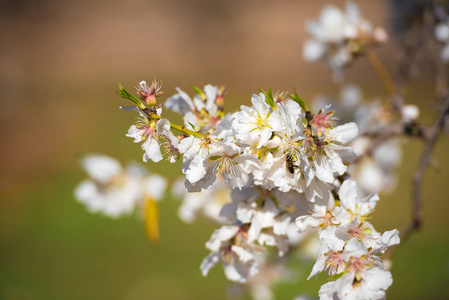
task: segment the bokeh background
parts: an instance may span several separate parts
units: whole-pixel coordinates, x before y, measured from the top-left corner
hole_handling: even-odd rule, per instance
[[[117,108],[128,103],[115,94],[119,80],[129,91],[141,80],[163,79],[166,96],[171,95],[177,85],[187,91],[191,84],[202,86],[209,83],[227,86],[227,112],[247,103],[257,87],[290,90],[294,86],[303,99],[310,100],[317,94],[338,95],[339,88],[331,79],[330,72],[324,64],[309,64],[302,60],[302,45],[307,36],[304,27],[305,20],[317,18],[323,6],[331,1],[200,0],[65,1],[57,0],[1,0],[0,5],[0,100],[1,148],[0,167],[0,299],[10,300],[93,299],[225,299],[229,285],[220,267],[214,268],[208,277],[203,278],[199,270],[200,262],[208,253],[204,245],[215,227],[204,220],[186,226],[176,217],[177,201],[167,196],[161,204],[161,243],[156,245],[149,244],[138,216],[116,220],[90,214],[74,199],[73,189],[85,176],[78,163],[81,156],[88,153],[103,153],[124,161],[141,161],[142,149],[124,136],[135,117]],[[434,168],[426,171],[424,183],[424,227],[396,251],[392,270],[394,282],[387,295],[391,299],[449,299],[449,156],[449,141],[443,136],[435,149]],[[423,147],[419,140],[402,144],[404,155],[397,189],[391,195],[383,195],[372,220],[379,231],[404,227],[410,215],[411,178]],[[274,286],[278,299],[290,299],[303,292],[316,297],[320,285],[326,281],[325,276],[305,282],[313,262],[300,264],[293,258],[290,265],[298,271],[291,281]],[[433,77],[421,76],[411,80],[405,93],[409,102],[418,105],[427,121],[435,116]],[[346,73],[346,80],[362,85],[367,99],[385,95],[382,86],[366,62],[360,59]],[[392,17],[386,1],[356,1],[367,18],[377,25],[387,25]],[[173,178],[179,175],[179,165],[147,163],[147,167],[154,172]],[[395,70],[395,46],[394,42],[376,51],[391,71]],[[332,1],[335,6],[343,7],[345,1]]]

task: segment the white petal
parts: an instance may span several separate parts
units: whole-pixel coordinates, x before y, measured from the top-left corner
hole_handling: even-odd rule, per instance
[[[203,276],[207,276],[207,275],[209,271],[214,265],[218,263],[219,259],[218,253],[212,252],[202,261],[200,268]]]
[[[241,261],[245,263],[247,262],[255,259],[254,255],[250,252],[243,248],[235,245],[234,244],[231,248],[232,251],[237,254],[237,255]]]
[[[347,243],[345,247],[343,255],[349,259],[351,257],[360,257],[366,254],[367,250],[363,243],[361,242],[356,238],[351,238]]]
[[[330,129],[329,135],[337,141],[343,144],[344,144],[352,140],[353,138],[357,136],[358,132],[358,128],[356,123],[352,122],[342,125],[338,126],[331,130]]]
[[[267,121],[271,128],[275,131],[279,131],[283,129],[283,120],[278,110],[274,110],[270,115]]]
[[[340,187],[339,192],[340,200],[343,206],[348,209],[355,213],[356,212],[356,208],[358,196],[357,191],[357,185],[355,181],[350,179],[348,179],[344,181]]]
[[[144,162],[147,162],[149,158],[150,159],[154,162],[158,162],[162,160],[162,156],[160,148],[158,141],[154,138],[152,137],[148,137],[148,139],[143,143],[142,144],[142,148],[145,152],[144,156],[143,157]]]
[[[97,181],[104,183],[108,181],[113,177],[118,175],[122,171],[122,167],[120,163],[116,160],[107,156],[101,155],[89,155],[83,159],[81,163],[83,167],[89,175],[91,177]]]
[[[216,230],[215,230],[210,239],[206,244],[206,248],[207,248],[212,251],[218,251],[222,245],[223,242],[227,241],[233,237],[235,236],[239,229],[239,227],[237,226],[222,226],[222,227]]]
[[[126,136],[134,138],[134,143],[138,143],[142,141],[143,139],[143,134],[142,130],[138,129],[135,125],[131,125]]]
[[[372,292],[373,292],[377,291],[378,297],[374,298],[374,297],[371,299],[379,299],[383,297],[384,293],[383,291],[387,290],[391,285],[393,281],[392,278],[391,273],[388,271],[381,270],[380,268],[375,267],[370,269],[367,271],[366,280],[366,284]]]
[[[184,114],[188,112],[193,110],[194,107],[191,98],[184,92],[180,89],[176,88],[178,92],[179,93],[167,99],[164,104],[166,108],[174,111],[180,114]]]
[[[209,114],[214,116],[216,113],[217,106],[216,106],[215,102],[217,95],[217,87],[211,85],[207,85],[204,87],[204,91],[206,95],[206,108],[209,113]]]
[[[321,286],[321,287],[319,291],[320,300],[335,300],[334,295],[336,292],[335,285],[335,281],[331,281]]]
[[[307,61],[312,61],[310,62],[316,61],[324,57],[326,51],[326,47],[325,44],[315,40],[307,40],[304,45],[303,50],[303,58]]]
[[[382,235],[380,240],[377,246],[373,251],[374,252],[379,252],[383,251],[389,247],[400,243],[399,233],[397,229],[392,230],[384,232]]]

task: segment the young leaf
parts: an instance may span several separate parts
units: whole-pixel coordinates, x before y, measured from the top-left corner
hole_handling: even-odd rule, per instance
[[[265,100],[268,105],[273,108],[275,108],[276,107],[271,88],[267,92],[260,88],[259,87],[259,91],[263,93],[265,96]]]
[[[195,126],[195,125],[190,122],[187,123],[192,127],[193,130],[198,131],[198,130]]]
[[[293,87],[293,89],[295,93],[290,95],[291,99],[298,103],[302,109],[306,112],[310,110],[309,109],[305,101],[300,98],[297,93],[295,89]]]
[[[128,99],[130,100],[139,107],[139,108],[144,109],[146,108],[141,101],[131,94],[124,89],[120,83],[118,83],[118,85],[120,92],[116,92],[123,98]]]
[[[194,85],[191,85],[191,87],[195,92],[195,93],[199,95],[204,102],[206,100],[206,96],[204,92],[199,88]]]

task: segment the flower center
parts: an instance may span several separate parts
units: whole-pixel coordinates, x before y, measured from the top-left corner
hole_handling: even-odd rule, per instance
[[[344,266],[345,265],[345,261],[343,257],[342,256],[342,252],[344,251],[334,251],[326,253],[325,252],[326,259],[325,266],[324,270],[331,276],[332,276],[338,273],[340,268]]]
[[[235,167],[237,164],[233,159],[233,157],[224,156],[217,159],[216,164],[214,167],[213,172],[216,176],[220,174],[227,179],[231,180],[236,179],[237,175],[235,171]]]

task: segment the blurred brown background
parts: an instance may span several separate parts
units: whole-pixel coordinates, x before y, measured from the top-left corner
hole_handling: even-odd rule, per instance
[[[328,68],[322,63],[309,64],[302,60],[302,46],[306,36],[304,21],[318,18],[321,8],[331,1],[245,1],[227,0],[109,1],[1,0],[0,5],[0,27],[2,39],[0,46],[1,135],[0,180],[0,299],[184,299],[223,299],[227,285],[221,270],[216,270],[207,278],[202,278],[198,269],[201,259],[208,253],[202,246],[214,229],[204,221],[189,227],[174,219],[177,203],[167,198],[163,205],[162,242],[159,246],[148,245],[139,223],[134,219],[112,221],[103,217],[90,215],[73,198],[73,188],[84,176],[78,165],[79,156],[91,152],[104,153],[122,160],[141,160],[141,148],[124,135],[135,117],[117,108],[127,104],[115,94],[118,81],[130,91],[140,80],[163,79],[166,96],[173,94],[176,85],[188,91],[189,85],[219,84],[227,86],[228,111],[248,102],[258,87],[289,91],[294,86],[303,99],[310,100],[317,94],[338,94],[339,86],[333,83]],[[439,174],[428,170],[425,185],[425,228],[398,251],[393,273],[395,282],[388,295],[393,299],[443,299],[449,291],[446,285],[449,281],[447,201],[449,170],[447,137],[436,149],[436,158],[440,164]],[[422,146],[418,141],[404,145],[404,165],[401,169],[400,189],[382,199],[373,221],[380,231],[402,227],[409,215],[409,182]],[[365,61],[359,60],[346,73],[346,79],[364,86],[367,99],[385,94],[380,83]],[[429,120],[435,113],[432,103],[432,78],[421,78],[413,83],[407,94],[411,103],[417,103]],[[376,25],[386,24],[391,19],[386,1],[356,1],[367,19]],[[316,297],[320,282],[307,283],[302,282],[279,287],[280,299],[289,299],[305,290]],[[377,51],[391,72],[395,69],[394,42]],[[172,177],[176,176],[176,166],[147,164],[153,171]],[[344,7],[344,1],[332,1],[333,6]]]

